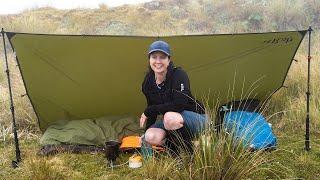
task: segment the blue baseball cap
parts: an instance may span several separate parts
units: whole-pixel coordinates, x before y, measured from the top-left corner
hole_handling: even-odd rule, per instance
[[[170,57],[170,48],[169,44],[163,41],[159,40],[160,41],[156,41],[151,44],[149,48],[148,54],[149,56],[152,52],[159,51],[164,53]]]

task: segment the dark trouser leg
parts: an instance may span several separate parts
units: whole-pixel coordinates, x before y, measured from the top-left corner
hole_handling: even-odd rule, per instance
[[[191,132],[185,127],[183,127],[177,130],[169,131],[168,130],[167,142],[166,140],[166,145],[172,155],[178,155],[181,151],[189,154],[193,154],[193,147],[192,140],[193,136]]]

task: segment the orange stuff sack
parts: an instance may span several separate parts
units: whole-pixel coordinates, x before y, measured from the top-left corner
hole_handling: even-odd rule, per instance
[[[141,137],[137,136],[127,136],[122,139],[122,144],[121,142],[120,149],[121,151],[125,151],[135,149],[141,148]],[[160,146],[152,146],[153,149],[157,151],[164,151],[164,148]]]
[[[139,136],[126,136],[128,137],[124,137],[122,140],[122,142],[120,148],[122,150],[133,149],[140,148],[141,146],[141,141]]]

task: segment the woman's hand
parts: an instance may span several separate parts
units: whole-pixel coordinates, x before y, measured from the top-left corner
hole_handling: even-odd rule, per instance
[[[143,113],[142,114],[140,118],[140,127],[142,128],[144,125],[147,119],[146,115]]]

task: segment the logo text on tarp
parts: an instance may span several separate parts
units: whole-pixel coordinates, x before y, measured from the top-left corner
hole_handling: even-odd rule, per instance
[[[287,44],[293,41],[293,39],[290,35],[290,37],[286,37],[274,38],[262,41],[264,42],[262,43],[271,44]]]

